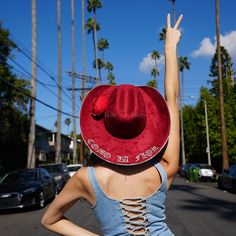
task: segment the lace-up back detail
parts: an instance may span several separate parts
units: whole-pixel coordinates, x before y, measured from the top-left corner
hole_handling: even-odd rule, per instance
[[[120,200],[113,199],[106,195],[107,194],[103,191],[96,178],[95,171],[94,167],[88,167],[88,176],[96,197],[96,202],[92,207],[96,216],[100,223],[105,236],[131,236],[129,235],[140,236],[151,236],[171,236],[173,235],[168,228],[165,223],[165,207],[164,205],[166,197],[167,191],[167,176],[165,171],[159,162],[155,166],[159,173],[162,181],[160,187],[151,195],[147,197],[141,197],[127,198]]]
[[[120,201],[119,201],[123,214],[125,220],[126,228],[129,234],[134,235],[149,235],[149,231],[147,226],[148,220],[146,214],[146,206],[147,206],[145,198],[127,198]]]

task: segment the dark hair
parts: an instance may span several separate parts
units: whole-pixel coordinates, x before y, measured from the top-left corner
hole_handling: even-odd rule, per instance
[[[101,165],[105,163],[105,161],[98,157],[95,153],[91,153],[87,161],[87,166],[94,166]]]

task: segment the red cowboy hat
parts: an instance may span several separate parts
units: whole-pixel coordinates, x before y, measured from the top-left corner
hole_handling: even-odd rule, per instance
[[[170,128],[170,117],[166,102],[157,90],[147,86],[135,86],[126,84],[116,86],[104,85],[98,86],[91,90],[84,100],[81,108],[80,117],[80,124],[82,136],[89,149],[99,157],[108,162],[120,165],[133,165],[140,164],[149,160],[158,154],[165,145],[168,139]]]

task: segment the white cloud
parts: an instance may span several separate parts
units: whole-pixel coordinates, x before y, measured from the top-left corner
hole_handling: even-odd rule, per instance
[[[201,41],[200,46],[200,48],[199,49],[194,51],[191,55],[194,57],[207,56],[212,56],[214,54],[215,50],[215,46],[214,46],[209,38],[205,38]]]
[[[151,69],[154,67],[155,67],[155,62],[152,58],[151,60],[151,53],[150,53],[145,57],[143,58],[139,65],[139,71],[140,71],[146,74],[150,74]],[[160,70],[160,66],[164,65],[164,57],[165,56],[161,55],[159,60],[157,60],[157,64],[159,67]]]
[[[194,57],[209,56],[213,56],[214,52],[215,54],[216,42],[216,38],[214,39],[214,43],[207,37],[201,41],[199,49],[193,51],[191,55]],[[232,58],[236,58],[236,31],[231,31],[230,33],[226,34],[223,36],[221,35],[220,37],[221,45],[225,47],[229,53]]]

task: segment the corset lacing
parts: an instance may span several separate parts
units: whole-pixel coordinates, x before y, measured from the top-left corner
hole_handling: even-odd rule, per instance
[[[147,224],[148,220],[146,214],[146,199],[144,198],[127,198],[120,201],[119,202],[122,209],[123,215],[125,220],[127,232],[131,235],[137,235],[141,236],[141,235],[145,236],[149,235],[149,231],[147,227]]]

